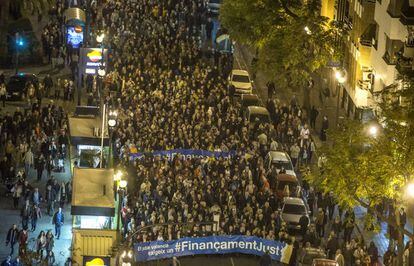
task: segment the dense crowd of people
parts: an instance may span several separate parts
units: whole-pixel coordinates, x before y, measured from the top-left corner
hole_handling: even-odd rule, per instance
[[[118,167],[128,173],[129,185],[122,206],[121,214],[124,238],[141,242],[213,235],[246,235],[284,242],[291,248],[291,258],[285,264],[296,265],[310,252],[319,249],[340,265],[376,265],[379,256],[377,246],[372,242],[368,245],[359,237],[355,237],[355,213],[351,210],[342,210],[332,194],[319,192],[304,181],[298,190],[286,193],[302,198],[309,205],[310,215],[301,217],[298,232],[294,233],[282,219],[280,209],[284,200],[276,195],[276,176],[281,169],[269,168],[264,161],[269,151],[284,151],[288,153],[297,172],[314,160],[316,148],[311,132],[319,112],[313,107],[309,113],[294,98],[288,103],[274,98],[274,84],[269,86],[269,97],[265,105],[270,115],[269,123],[248,120],[240,103],[236,100],[227,82],[227,74],[232,60],[226,55],[215,54],[212,61],[206,51],[212,43],[213,24],[207,13],[206,3],[202,0],[163,0],[155,1],[133,0],[122,1],[108,0],[103,4],[101,18],[95,0],[87,9],[91,10],[92,22],[98,28],[105,29],[111,38],[103,42],[111,51],[106,81],[88,75],[84,77],[88,106],[97,104],[99,81],[106,89],[105,102],[118,111],[119,120],[113,134],[115,158],[120,158]],[[65,111],[51,101],[47,106],[41,104],[44,97],[74,101],[74,81],[67,79],[53,81],[48,75],[40,84],[27,84],[27,97],[29,108],[0,116],[0,154],[5,156],[0,160],[0,174],[13,200],[13,207],[21,212],[21,229],[15,224],[8,232],[6,242],[11,248],[10,256],[14,255],[14,246],[18,243],[20,257],[27,252],[29,233],[37,230],[37,221],[42,218],[42,209],[51,217],[55,228],[55,233],[41,231],[36,239],[37,259],[55,263],[53,247],[64,220],[62,208],[71,198],[71,182],[59,183],[53,176],[53,172],[63,171],[67,145],[67,124]],[[63,10],[73,2],[86,5],[84,1],[57,1],[53,20],[45,27],[42,37],[44,53],[54,68],[62,61],[68,66],[77,61],[77,52],[64,44],[62,36]],[[231,158],[199,158],[177,155],[173,158],[152,156],[150,152],[180,149],[234,152]],[[32,168],[36,171],[37,182],[49,178],[44,189],[27,181]],[[324,117],[319,139],[325,140],[329,121]],[[396,255],[390,250],[383,259],[388,265],[393,265]],[[132,160],[131,153],[144,152],[144,157]],[[409,243],[407,256],[414,253]],[[0,83],[0,96],[3,100],[2,88]]]
[[[282,220],[279,210],[282,201],[275,194],[275,176],[271,169],[267,169],[262,161],[269,150],[280,150],[288,152],[296,169],[302,164],[309,164],[315,151],[315,144],[310,133],[308,113],[294,99],[289,103],[282,103],[271,97],[266,104],[270,114],[271,123],[250,123],[242,115],[241,106],[229,91],[224,71],[205,56],[199,35],[211,38],[211,34],[203,32],[210,20],[206,20],[204,1],[125,1],[108,1],[103,8],[104,23],[112,37],[109,44],[113,52],[109,75],[120,92],[116,98],[107,98],[112,107],[119,111],[119,122],[114,132],[115,152],[121,159],[120,167],[127,170],[131,188],[122,208],[123,234],[137,241],[169,240],[187,236],[194,237],[215,234],[235,234],[252,235],[285,242],[293,246],[291,261],[285,262],[294,266],[299,256],[299,241],[303,250],[308,247],[324,247],[330,258],[345,256],[349,263],[344,265],[361,265],[369,257],[375,259],[375,252],[361,252],[362,241],[356,242],[352,234],[355,224],[355,218],[352,211],[334,212],[336,204],[332,195],[323,195],[305,186],[300,194],[308,200],[314,210],[311,225],[303,223],[301,240],[295,239]],[[187,149],[221,151],[236,151],[234,158],[190,158],[178,156],[171,160],[147,155],[142,159],[131,160],[130,153],[177,149]],[[310,122],[314,124],[314,110]]]
[[[7,112],[0,116],[0,154],[3,155],[0,162],[0,168],[1,180],[6,189],[6,196],[12,197],[13,207],[19,212],[21,219],[21,226],[14,225],[8,232],[6,244],[10,246],[10,256],[16,255],[15,250],[16,243],[19,247],[18,252],[19,258],[24,258],[28,249],[29,234],[38,230],[37,223],[42,217],[43,208],[49,216],[56,216],[55,207],[62,206],[68,202],[71,196],[71,182],[59,183],[53,176],[53,172],[63,171],[64,163],[68,142],[67,135],[66,115],[62,107],[56,106],[52,100],[49,104],[41,106],[36,102],[32,104],[31,108],[22,110],[18,109],[12,114]],[[35,250],[38,255],[37,260],[51,262],[55,260],[53,250],[53,233],[41,231],[37,240]],[[60,237],[60,225],[57,221],[55,236]],[[39,187],[42,179],[47,179],[45,187]],[[36,177],[37,182],[28,180],[32,177]]]

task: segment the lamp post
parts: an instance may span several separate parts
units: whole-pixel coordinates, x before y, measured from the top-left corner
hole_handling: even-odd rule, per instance
[[[24,40],[23,39],[19,34],[20,33],[16,33],[15,36],[15,50],[16,48],[15,57],[15,74],[18,74],[19,58],[20,53],[20,49],[23,48],[24,44]]]
[[[342,86],[346,81],[346,71],[343,69],[335,69],[335,77],[338,83],[337,89],[338,87],[337,95],[336,114],[336,125],[338,125],[339,113],[340,92],[340,89]]]
[[[110,157],[109,158],[109,162],[111,163],[110,167],[112,167],[113,163],[113,141],[112,143],[113,135],[113,130],[114,128],[117,124],[117,120],[118,112],[115,110],[110,110],[108,116],[109,135],[109,153]]]
[[[127,185],[127,180],[123,179],[122,180],[123,173],[120,171],[118,171],[114,176],[114,189],[118,190],[116,191],[118,195],[118,206],[117,225],[117,230],[120,230],[120,218],[121,214],[122,202],[124,198],[125,192]]]

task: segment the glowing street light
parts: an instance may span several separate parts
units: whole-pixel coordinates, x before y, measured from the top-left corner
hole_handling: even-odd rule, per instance
[[[127,180],[120,180],[119,182],[119,186],[121,189],[125,189],[127,186]]]
[[[304,29],[306,33],[306,34],[311,35],[312,33],[312,32],[307,25],[306,27],[305,25]]]
[[[120,181],[123,175],[124,174],[120,171],[117,171],[114,176],[114,181]]]
[[[110,111],[109,114],[108,119],[108,123],[109,127],[113,128],[114,127],[116,126],[116,122],[118,122],[116,120],[118,115],[117,111]]]
[[[369,134],[373,137],[376,137],[378,133],[378,127],[375,125],[371,125],[373,126],[370,126],[369,130]]]
[[[414,198],[414,183],[409,183],[406,188],[407,195],[411,198]]]
[[[341,70],[335,70],[335,78],[337,79],[338,83],[342,84],[345,83],[346,79],[346,75],[345,71]]]
[[[96,36],[96,40],[98,43],[102,43],[104,39],[105,35],[106,34],[102,33]]]

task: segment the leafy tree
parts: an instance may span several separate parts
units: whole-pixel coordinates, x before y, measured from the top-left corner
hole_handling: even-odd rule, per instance
[[[375,137],[369,135],[370,124],[362,124],[357,121],[347,121],[336,129],[330,130],[328,135],[332,143],[325,144],[322,149],[325,159],[321,171],[308,174],[306,178],[325,192],[333,191],[341,206],[348,207],[362,206],[368,209],[367,221],[375,224],[378,220],[372,218],[376,217],[390,225],[399,232],[398,237],[398,247],[400,263],[402,258],[403,246],[402,235],[413,235],[400,226],[398,216],[393,213],[386,215],[378,211],[377,206],[386,201],[390,202],[396,207],[405,204],[407,199],[405,193],[406,184],[413,181],[414,177],[414,78],[402,77],[401,82],[393,88],[388,89],[382,92],[381,114],[383,127],[380,134]]]
[[[282,0],[253,0],[249,1],[229,0],[224,0],[220,13],[220,18],[224,27],[228,29],[233,38],[237,41],[256,49],[258,56],[258,68],[262,70],[270,77],[277,81],[278,86],[288,88],[300,87],[304,88],[310,78],[310,74],[324,66],[331,60],[341,57],[334,48],[339,36],[343,33],[341,26],[333,22],[329,23],[328,18],[321,16],[319,1],[310,0],[305,2],[297,0],[290,1]]]

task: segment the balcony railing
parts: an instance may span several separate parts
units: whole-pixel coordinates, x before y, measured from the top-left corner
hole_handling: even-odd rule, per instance
[[[411,76],[409,77],[414,77],[414,69],[413,58],[399,58],[397,63],[396,66],[397,71],[402,75]]]
[[[397,58],[395,54],[393,55],[392,56],[389,52],[385,52],[384,56],[383,57],[384,61],[389,65],[396,65],[397,61]]]

